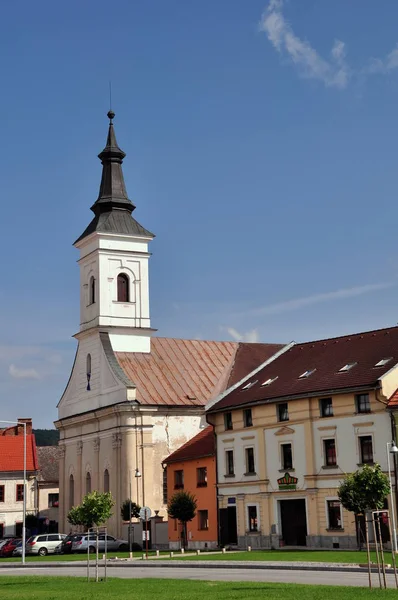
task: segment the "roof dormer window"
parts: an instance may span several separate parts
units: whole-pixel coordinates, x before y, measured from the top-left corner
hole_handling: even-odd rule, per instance
[[[307,370],[300,375],[299,378],[299,379],[303,379],[307,378],[311,375],[317,370],[315,369],[309,369],[311,370]]]
[[[253,386],[259,381],[257,380],[253,381],[252,381],[248,383],[244,386],[242,388],[242,392],[243,390],[247,390],[249,389]]]
[[[358,362],[352,362],[345,364],[341,369],[340,367],[339,372],[347,372],[353,368],[357,363]]]
[[[273,378],[270,378],[265,381],[261,384],[261,387],[265,387],[270,385],[279,378],[277,376]]]
[[[390,358],[384,358],[379,361],[375,364],[375,367],[382,367],[389,363],[392,359],[392,357],[388,357]]]

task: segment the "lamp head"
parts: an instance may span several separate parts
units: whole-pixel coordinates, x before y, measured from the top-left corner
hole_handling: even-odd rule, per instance
[[[141,474],[138,468],[138,466],[135,470],[135,476],[136,478],[141,477]],[[398,448],[396,448],[397,453],[398,452]]]
[[[391,444],[390,453],[397,454],[398,452],[398,448],[394,441],[392,441]]]

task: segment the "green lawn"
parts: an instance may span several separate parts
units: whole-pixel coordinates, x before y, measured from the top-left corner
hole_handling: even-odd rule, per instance
[[[367,555],[365,551],[339,551],[317,550],[298,551],[296,550],[262,550],[264,551],[240,552],[228,552],[224,554],[207,553],[191,556],[174,555],[173,560],[206,560],[229,561],[276,561],[301,562],[349,563],[350,564],[367,563]],[[391,552],[385,552],[385,562],[391,563]],[[371,551],[371,560],[376,562],[376,554]]]
[[[107,600],[129,598],[129,600],[145,600],[149,597],[153,600],[203,600],[203,596],[208,600],[263,600],[341,600],[365,600],[377,598],[395,598],[398,592],[393,589],[385,590],[351,587],[342,587],[265,583],[235,582],[216,582],[176,580],[136,579],[132,580],[114,579],[97,583],[93,582],[87,583],[83,578],[51,577],[16,577],[0,576],[0,591],[2,600]]]

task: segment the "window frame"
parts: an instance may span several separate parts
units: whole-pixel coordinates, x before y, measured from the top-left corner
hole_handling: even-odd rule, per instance
[[[225,413],[224,414],[224,425],[225,431],[229,431],[233,430],[233,424],[232,413],[233,412],[229,411]]]
[[[247,409],[243,409],[243,423],[245,428],[250,427],[254,426],[253,425],[252,409],[250,408],[245,408]]]
[[[48,508],[55,508],[59,506],[59,493],[48,493]],[[52,498],[52,500],[50,500],[50,497],[56,497],[54,496],[58,497],[56,499]]]
[[[246,507],[247,527],[247,531],[250,533],[257,533],[260,531],[259,512],[259,508],[258,504],[247,504]],[[250,517],[250,513],[253,508],[255,512],[255,517]],[[255,520],[255,524],[253,528],[252,524],[252,521]]]
[[[281,471],[290,471],[294,470],[293,451],[293,446],[292,442],[283,442],[281,443],[280,444],[280,457]],[[285,463],[284,447],[290,447],[290,451],[291,465],[290,467],[286,466]]]
[[[338,498],[326,498],[325,501],[325,510],[327,522],[327,530],[334,531],[340,531],[344,530],[343,517],[343,508],[341,503]],[[331,524],[329,508],[330,503],[334,503],[339,504],[340,516],[340,526],[334,527]]]
[[[321,398],[319,401],[319,405],[320,417],[323,418],[329,418],[334,416],[333,405],[333,401],[332,397],[327,397],[325,398]],[[330,408],[330,412],[331,413],[327,414],[328,409],[326,407]],[[324,404],[328,401],[328,405]]]
[[[94,276],[95,275],[91,275],[89,281],[89,300],[88,305],[90,306],[96,303],[96,280]]]
[[[126,303],[130,303],[130,279],[128,275],[124,272],[117,274],[117,302]],[[124,288],[123,288],[121,283],[118,282],[123,282]]]
[[[375,463],[374,456],[374,448],[373,437],[370,433],[365,435],[358,435],[359,451],[360,466],[361,465],[372,465]],[[365,438],[371,445],[371,456],[372,456],[371,460],[364,461],[363,445]]]
[[[184,489],[184,470],[182,469],[176,469],[178,470],[174,470],[174,489],[176,490],[181,489],[179,490]]]
[[[207,487],[207,469],[206,465],[201,467],[197,467],[196,472],[196,487],[200,487],[202,488]],[[204,477],[200,476],[204,473]]]
[[[356,412],[358,414],[368,414],[372,412],[371,410],[371,406],[370,397],[369,393],[364,393],[360,394],[356,394],[355,396],[355,400]],[[365,403],[366,409],[362,409],[361,406],[361,398],[365,398],[363,397],[367,397],[367,401]]]
[[[324,467],[337,467],[337,446],[335,438],[325,438],[322,440],[323,449]],[[330,462],[333,458],[334,455],[334,462]],[[334,453],[329,451],[334,449]],[[333,449],[331,444],[331,443],[333,443]]]
[[[103,474],[103,481],[104,493],[108,493],[110,490],[110,476],[109,469],[107,468],[105,468]]]
[[[16,502],[23,502],[24,500],[24,484],[16,484]]]
[[[256,475],[255,464],[255,456],[254,447],[252,446],[247,446],[249,447],[245,447],[245,475]],[[251,465],[253,468],[253,470],[250,470]]]
[[[5,486],[6,485],[2,484],[0,486],[0,503],[4,503],[5,501]]]
[[[87,494],[91,493],[92,483],[92,479],[90,471],[87,471],[86,473],[85,482],[86,494]]]
[[[289,409],[288,402],[283,402],[285,403],[278,403],[277,406],[277,418],[278,422],[288,422],[289,420]],[[286,418],[282,418],[282,411],[285,410],[285,412]],[[285,406],[285,409],[281,408]]]
[[[167,506],[168,500],[168,469],[167,464],[166,466],[163,470],[162,477],[162,484],[163,504]]]
[[[234,477],[235,475],[235,467],[234,454],[234,450],[232,449],[226,449],[225,452],[225,476],[228,477]],[[232,461],[228,458],[232,456]],[[232,466],[232,470],[230,470],[231,465]]]
[[[208,513],[209,513],[208,509],[201,509],[197,511],[198,513],[198,531],[207,531],[209,528],[209,518]],[[204,512],[206,515],[204,521],[202,521],[202,520],[204,516]],[[203,526],[203,522],[205,522],[205,526]]]

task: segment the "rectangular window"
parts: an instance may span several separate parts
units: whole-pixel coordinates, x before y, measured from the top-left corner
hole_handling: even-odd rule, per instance
[[[335,466],[337,465],[336,456],[336,451],[335,440],[333,439],[327,439],[323,441],[324,447],[324,454],[325,466]]]
[[[59,494],[57,493],[51,493],[49,494],[48,495],[48,506],[49,508],[54,507],[58,507],[59,505]]]
[[[288,407],[288,403],[282,403],[277,405],[277,411],[278,421],[282,422],[283,421],[287,421],[289,420]]]
[[[224,418],[225,430],[231,430],[233,429],[232,414],[231,412],[228,412],[224,414]]]
[[[15,535],[17,538],[21,538],[22,536],[23,523],[21,522],[16,522],[15,525]]]
[[[257,511],[257,507],[255,506],[248,506],[248,514],[249,532],[254,532],[258,531]]]
[[[168,502],[168,496],[167,477],[167,467],[163,469],[163,477],[162,481],[163,497],[163,504],[167,504]]]
[[[0,523],[0,538],[3,538],[4,536],[5,531],[5,527],[3,523]]]
[[[289,470],[293,469],[292,454],[292,446],[289,442],[288,444],[282,444],[281,447],[281,461],[282,469],[285,470]]]
[[[177,470],[175,471],[174,472],[174,489],[183,489],[184,487],[184,474],[183,470]]]
[[[360,452],[360,460],[362,464],[373,464],[374,461],[373,456],[373,449],[372,436],[359,436]]]
[[[249,407],[249,409],[245,409],[243,412],[244,427],[250,427],[253,425],[252,418],[252,411]]]
[[[341,506],[339,501],[330,500],[332,501],[327,501],[328,523],[329,529],[342,529],[341,520]]]
[[[226,475],[234,475],[234,459],[233,450],[227,450],[225,454],[226,458]]]
[[[207,467],[200,467],[198,468],[197,469],[197,487],[207,487]]]
[[[23,501],[24,491],[24,485],[22,484],[17,484],[16,487],[16,500],[17,502],[21,502]]]
[[[246,474],[255,474],[254,450],[253,448],[252,448],[246,448],[245,451],[246,472]]]
[[[0,502],[4,502],[5,500],[5,487],[4,485],[0,485]]]
[[[208,530],[208,510],[199,510],[198,513],[198,529],[201,530]]]
[[[371,412],[371,410],[369,394],[360,394],[356,395],[356,409],[357,413],[367,413]]]
[[[333,411],[332,398],[324,398],[320,400],[320,415],[322,418],[329,417],[333,416]]]

